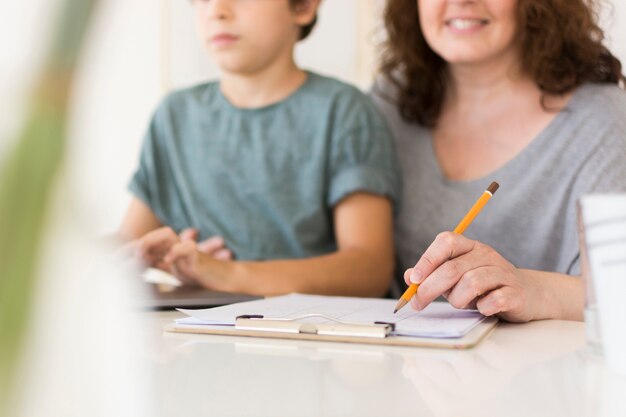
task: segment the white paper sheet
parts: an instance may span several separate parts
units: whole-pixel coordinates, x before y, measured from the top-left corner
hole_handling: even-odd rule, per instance
[[[196,310],[178,309],[189,316],[175,321],[179,324],[227,325],[234,326],[236,317],[243,315],[261,315],[269,319],[283,319],[300,317],[307,314],[322,314],[347,323],[370,324],[377,322],[396,323],[394,335],[440,338],[460,338],[486,318],[475,310],[458,310],[444,302],[435,302],[422,311],[417,313],[408,306],[396,314],[392,314],[397,300],[342,297],[333,297],[312,295],[290,294],[290,295],[275,297],[208,309]],[[328,320],[320,318],[307,318],[302,321],[324,322]]]

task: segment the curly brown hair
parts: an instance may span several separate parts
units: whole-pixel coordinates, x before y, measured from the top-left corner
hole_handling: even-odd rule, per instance
[[[518,34],[517,40],[520,47],[522,70],[531,77],[544,95],[558,95],[570,92],[585,82],[612,83],[624,86],[626,79],[622,73],[622,64],[603,44],[604,34],[597,22],[597,12],[598,0],[519,0],[517,11]],[[380,70],[382,74],[397,90],[396,101],[403,120],[434,128],[440,115],[448,81],[446,69],[447,63],[429,47],[420,29],[417,0],[387,0],[384,18],[387,36],[382,49]]]

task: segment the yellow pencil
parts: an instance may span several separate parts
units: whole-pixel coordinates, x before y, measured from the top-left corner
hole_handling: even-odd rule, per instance
[[[499,187],[498,182],[492,182],[481,196],[456,227],[453,232],[461,235],[472,222]],[[411,284],[400,298],[394,310],[394,314],[406,305],[416,293],[419,286],[418,284]]]

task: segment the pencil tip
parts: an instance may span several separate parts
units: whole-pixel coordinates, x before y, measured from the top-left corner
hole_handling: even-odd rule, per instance
[[[399,310],[396,309],[394,309],[393,314],[394,314]]]

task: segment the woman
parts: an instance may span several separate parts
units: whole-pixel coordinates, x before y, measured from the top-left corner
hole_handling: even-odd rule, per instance
[[[404,200],[396,225],[396,247],[406,283],[422,283],[411,304],[419,311],[442,294],[457,308],[476,308],[486,315],[497,315],[508,321],[525,321],[548,318],[582,320],[584,292],[580,277],[574,202],[585,193],[626,191],[626,96],[620,62],[602,44],[603,34],[596,22],[591,2],[583,0],[395,0],[388,2],[384,17],[388,34],[382,61],[382,77],[373,90],[374,99],[392,127],[404,178]],[[463,236],[443,231],[452,229],[492,180],[500,182],[501,189]]]

